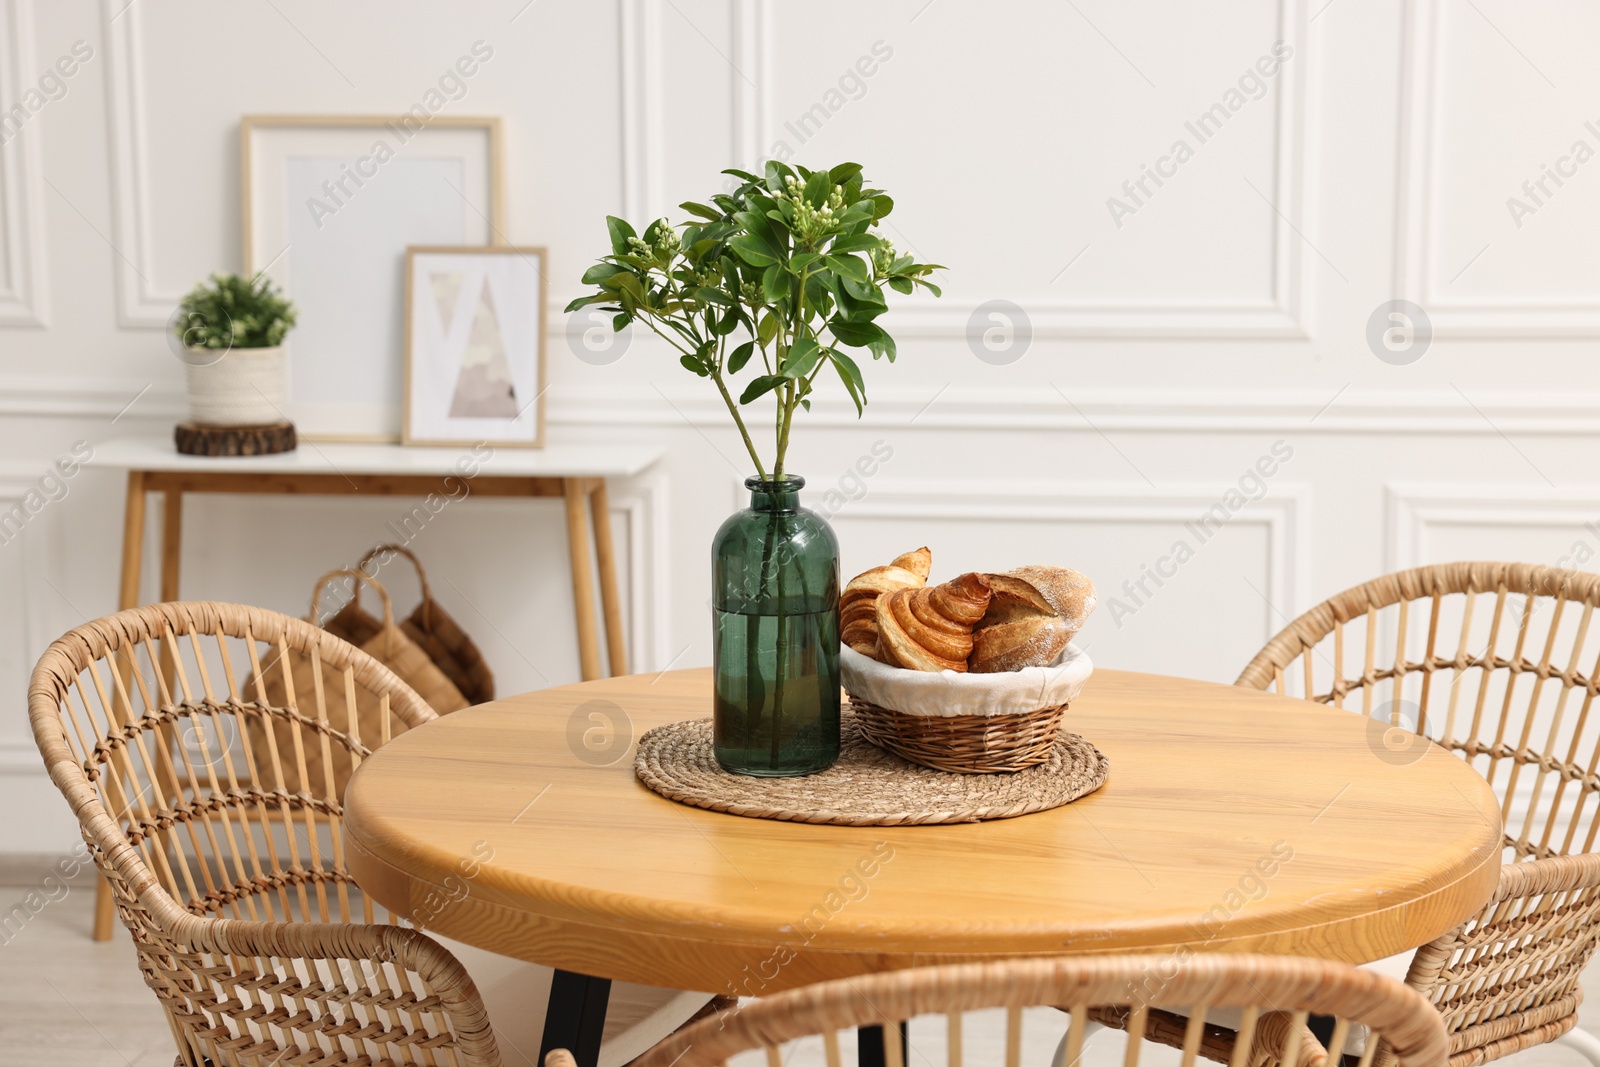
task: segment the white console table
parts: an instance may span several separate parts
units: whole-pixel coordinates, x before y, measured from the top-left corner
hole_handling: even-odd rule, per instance
[[[405,447],[400,445],[303,442],[295,452],[257,457],[201,457],[178,454],[170,438],[151,436],[118,438],[97,446],[90,466],[126,470],[127,486],[119,610],[138,605],[147,493],[164,493],[160,588],[161,601],[179,599],[183,495],[187,493],[232,493],[425,497],[432,492],[459,498],[458,478],[469,486],[467,497],[564,498],[582,679],[601,678],[600,636],[591,566],[595,565],[611,675],[628,673],[607,502],[607,478],[634,476],[658,461],[663,450],[649,445],[560,445],[541,449],[495,448],[489,457],[476,460],[477,473],[463,479],[459,464],[474,457],[471,449]],[[590,528],[594,557],[590,556]]]

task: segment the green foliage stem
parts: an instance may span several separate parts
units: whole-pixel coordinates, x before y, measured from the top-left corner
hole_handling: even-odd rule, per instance
[[[761,176],[737,169],[724,171],[740,182],[732,192],[715,194],[709,204],[687,202],[680,206],[695,218],[673,227],[664,217],[649,224],[641,235],[624,219],[607,217],[612,251],[584,273],[582,281],[596,290],[569,303],[568,313],[593,304],[612,314],[615,331],[639,320],[678,351],[682,366],[716,386],[763,481],[770,478],[740,410],[771,393],[774,405],[774,457],[770,480],[783,479],[796,408],[808,409],[818,377],[831,367],[861,415],[867,396],[859,365],[846,349],[864,349],[893,363],[897,353],[894,339],[877,320],[888,310],[887,289],[910,295],[918,286],[941,295],[929,276],[942,266],[917,262],[874,231],[895,206],[885,191],[866,187],[859,164],[847,163],[817,171],[769,160]],[[747,367],[751,370],[736,398],[730,385]]]

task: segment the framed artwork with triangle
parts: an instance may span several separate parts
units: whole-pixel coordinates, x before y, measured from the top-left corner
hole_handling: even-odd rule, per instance
[[[405,253],[405,356],[402,440],[407,445],[462,446],[484,443],[506,446],[541,447],[544,439],[543,396],[546,386],[545,313],[547,254],[543,247],[481,246],[412,246]]]

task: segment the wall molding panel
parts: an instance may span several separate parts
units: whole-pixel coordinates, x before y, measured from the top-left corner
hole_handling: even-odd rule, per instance
[[[666,92],[663,77],[662,0],[619,0],[621,128],[623,168],[622,181],[624,210],[630,221],[652,220],[666,213],[663,170],[664,145],[663,104]]]
[[[612,515],[622,517],[625,525],[629,580],[624,608],[628,627],[629,670],[634,673],[659,670],[668,657],[670,587],[668,501],[667,479],[657,474],[617,484],[608,495]]]
[[[856,519],[961,520],[1018,523],[1081,523],[1112,522],[1167,524],[1193,522],[1235,485],[1188,482],[1151,487],[1139,482],[1070,481],[984,481],[938,479],[934,480],[873,481],[861,499],[848,502],[827,517],[834,526]],[[1265,568],[1269,604],[1285,621],[1298,615],[1311,587],[1311,490],[1306,484],[1274,483],[1266,496],[1247,504],[1226,523],[1265,527],[1269,545]],[[748,492],[739,480],[730,483],[737,507],[744,507]],[[1119,595],[1103,575],[1102,597]]]
[[[770,0],[730,0],[732,17],[731,82],[734,157],[739,167],[753,171],[767,159],[773,128],[772,111],[774,58],[772,34],[773,12]]]
[[[1057,430],[1159,433],[1222,432],[1322,435],[1457,435],[1499,438],[1502,433],[1591,436],[1600,433],[1600,394],[1502,390],[1467,404],[1456,390],[1397,392],[1354,389],[1318,391],[1295,389],[1240,391],[1214,390],[1071,388],[1066,398],[1049,388],[965,389],[948,385],[923,389],[889,388],[875,390],[861,419],[849,404],[822,399],[807,417],[807,426],[827,428],[983,431]],[[725,428],[727,411],[710,387],[702,383],[655,387],[556,386],[549,390],[547,416],[553,424],[596,427],[689,425],[699,428]]]
[[[0,326],[44,327],[49,325],[48,275],[45,236],[45,208],[40,137],[40,116],[31,116],[0,151],[0,253],[5,267],[0,292]],[[11,0],[0,8],[0,88],[7,107],[17,106],[36,73],[34,50],[35,37],[33,0]]]
[[[1428,550],[1428,531],[1443,526],[1512,526],[1532,528],[1584,527],[1588,523],[1600,522],[1600,485],[1555,489],[1522,485],[1449,482],[1406,483],[1396,482],[1385,485],[1385,572],[1440,562]],[[1591,536],[1595,549],[1600,553],[1600,536]],[[1537,560],[1553,566],[1557,560]]]
[[[1432,286],[1434,221],[1431,208],[1436,198],[1440,162],[1438,158],[1437,101],[1439,88],[1441,0],[1409,0],[1406,8],[1397,156],[1394,288],[1398,296],[1413,301],[1427,310],[1436,337],[1483,339],[1510,338],[1600,338],[1600,300],[1540,303],[1509,299],[1498,301],[1480,297],[1452,302]]]
[[[29,547],[49,538],[47,529],[32,529],[35,524],[49,524],[52,519],[48,506],[10,543],[0,543],[0,592],[11,609],[21,613],[21,647],[16,650],[17,659],[29,673],[35,660],[54,636],[44,634],[39,602],[30,576],[43,573],[37,554]],[[0,776],[12,775],[36,778],[48,784],[41,756],[33,740],[24,708],[22,714],[8,717],[7,723],[0,726]],[[0,466],[0,514],[20,504],[27,491],[37,489],[43,466],[36,468],[24,463],[10,462]]]
[[[1348,389],[1330,392],[1289,389],[1238,391],[1071,388],[1071,405],[1052,389],[958,389],[948,385],[942,390],[878,389],[860,419],[850,406],[823,401],[807,417],[807,426],[838,429],[993,430],[1109,430],[1160,434],[1217,432],[1307,434],[1499,436],[1505,434],[1588,437],[1600,434],[1600,393],[1501,390],[1466,403],[1455,390],[1405,392]],[[548,389],[546,416],[553,425],[623,429],[631,427],[688,425],[700,428],[723,428],[727,411],[715,394],[693,384],[615,387],[556,383]],[[72,418],[179,418],[188,412],[182,383],[6,375],[0,377],[0,415]]]
[[[1303,231],[1309,229],[1305,141],[1307,118],[1305,7],[1296,0],[1279,0],[1276,13],[1277,34],[1292,45],[1301,62],[1283,65],[1275,101],[1273,208],[1280,213],[1273,221],[1271,298],[1258,301],[1193,303],[1078,301],[1055,298],[1017,300],[1029,314],[1034,337],[1117,339],[1309,339],[1309,316],[1313,285],[1304,263],[1304,240],[1283,220],[1285,216]],[[747,167],[763,160],[775,137],[772,118],[776,74],[772,41],[776,13],[782,9],[767,0],[732,0],[734,16],[733,62],[749,81],[735,73],[731,82],[735,152]],[[920,294],[897,305],[894,317],[897,337],[964,338],[969,320],[982,301],[927,298]]]
[[[2,375],[0,379],[0,415],[23,417],[43,416],[102,420],[115,419],[121,414],[131,419],[145,417],[179,418],[187,415],[187,395],[182,385],[158,384],[139,379],[73,378],[52,376]]]
[[[140,22],[141,6],[121,0],[101,0],[106,54],[107,123],[110,145],[112,228],[116,251],[112,258],[115,273],[117,324],[123,328],[164,328],[182,294],[158,291],[153,283],[152,224],[148,199],[149,172],[144,109]]]

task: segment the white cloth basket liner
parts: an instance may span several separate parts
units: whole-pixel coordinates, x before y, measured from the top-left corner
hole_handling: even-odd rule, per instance
[[[997,673],[925,672],[889,666],[842,645],[840,656],[841,681],[847,692],[876,706],[910,715],[940,717],[1022,714],[1069,703],[1079,695],[1094,666],[1086,653],[1071,642],[1052,665]]]

